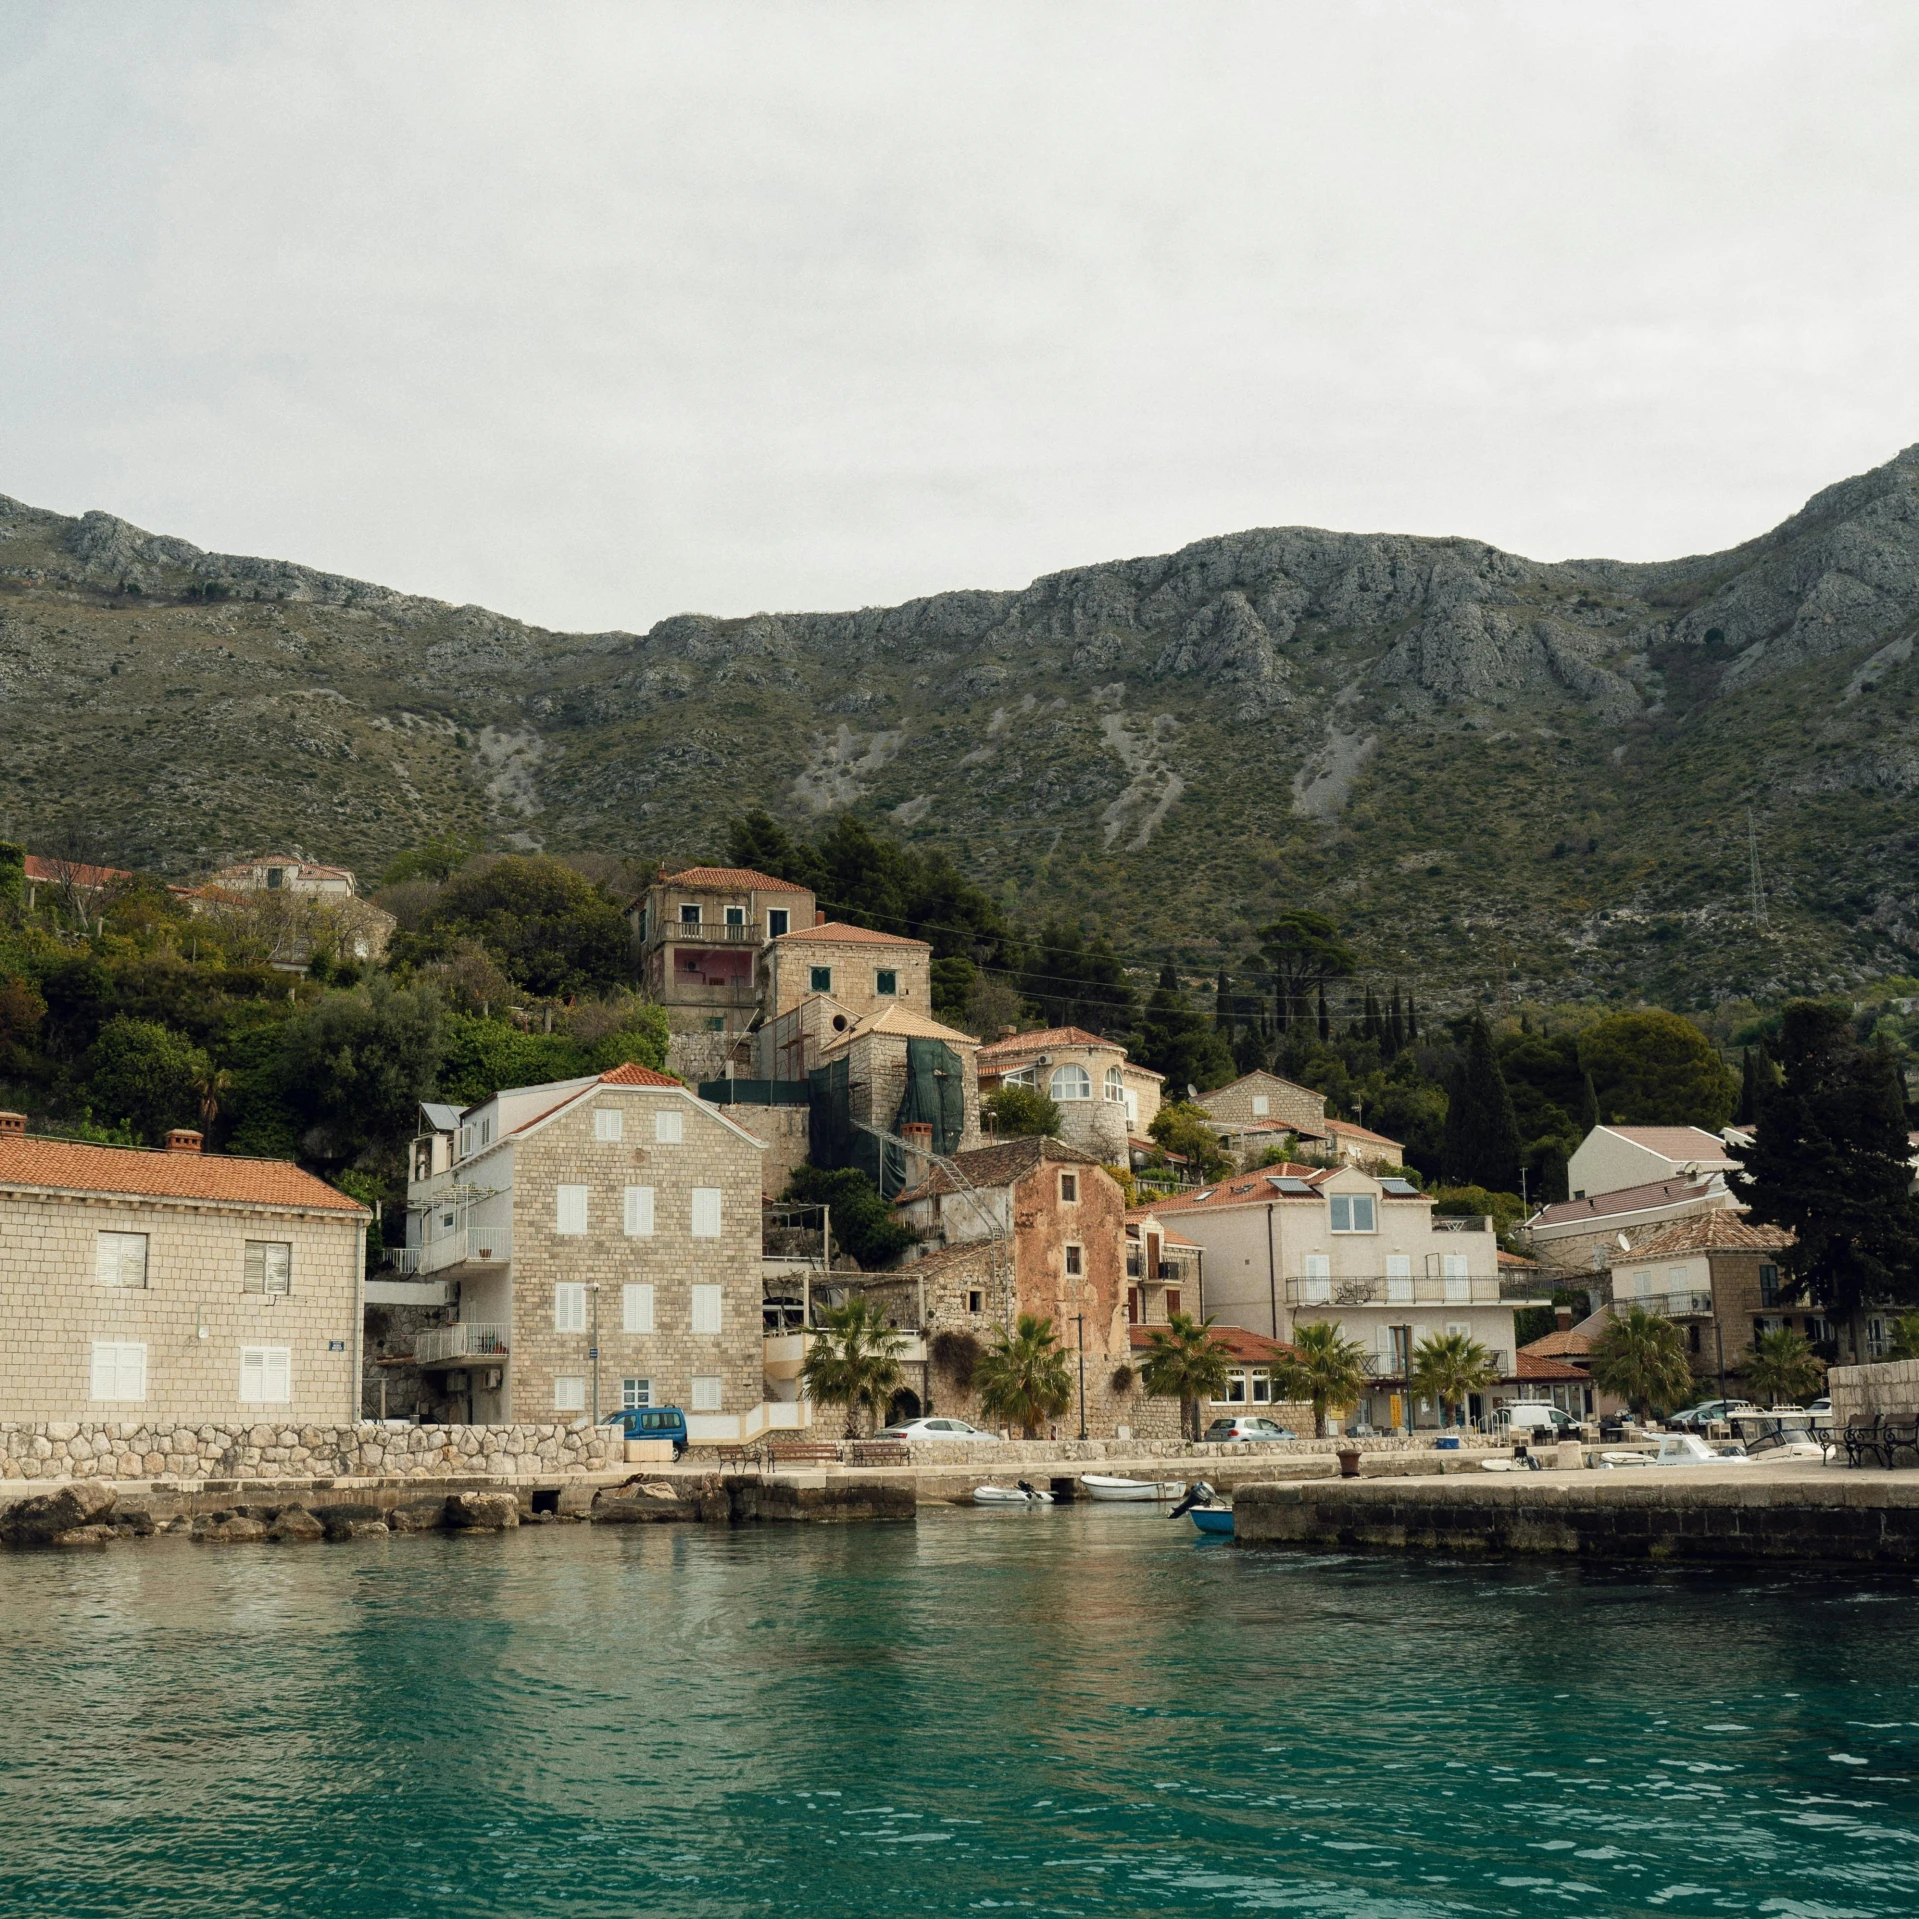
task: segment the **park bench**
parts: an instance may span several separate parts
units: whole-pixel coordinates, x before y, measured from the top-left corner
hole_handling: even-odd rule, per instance
[[[903,1466],[911,1464],[911,1452],[906,1442],[894,1440],[867,1440],[851,1442],[849,1463],[856,1466]]]
[[[756,1467],[761,1463],[762,1449],[757,1442],[743,1444],[723,1445],[717,1448],[719,1465],[723,1472],[730,1468],[737,1470]]]
[[[1847,1465],[1852,1468],[1871,1461],[1891,1469],[1891,1448],[1886,1438],[1884,1417],[1879,1414],[1854,1413],[1850,1415],[1843,1433],[1843,1443]]]
[[[761,1456],[766,1466],[775,1470],[781,1465],[820,1464],[838,1464],[840,1452],[837,1442],[777,1440],[766,1443]]]
[[[1903,1451],[1911,1454],[1915,1465],[1919,1465],[1919,1416],[1905,1420],[1885,1418],[1881,1427],[1881,1441],[1887,1466],[1890,1468],[1897,1463],[1897,1455]]]

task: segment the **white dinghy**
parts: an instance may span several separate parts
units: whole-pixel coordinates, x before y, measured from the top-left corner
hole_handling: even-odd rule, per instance
[[[973,1503],[992,1506],[1029,1506],[1054,1504],[1054,1497],[1051,1492],[1035,1488],[1027,1482],[1022,1481],[1012,1488],[989,1484],[977,1486],[972,1493]]]
[[[1177,1498],[1185,1489],[1181,1482],[1150,1482],[1123,1476],[1084,1474],[1080,1482],[1091,1499],[1098,1501],[1150,1502]]]

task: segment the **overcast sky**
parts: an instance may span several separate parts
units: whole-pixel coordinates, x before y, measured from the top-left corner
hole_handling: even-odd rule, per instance
[[[0,4],[0,492],[71,513],[97,506],[211,548],[278,556],[563,627],[642,627],[671,612],[849,607],[957,586],[1018,586],[1039,573],[1267,523],[1473,535],[1534,556],[1662,557],[1729,544],[1776,522],[1817,488],[1919,441],[1919,7],[1839,4],[1209,5],[719,5]]]

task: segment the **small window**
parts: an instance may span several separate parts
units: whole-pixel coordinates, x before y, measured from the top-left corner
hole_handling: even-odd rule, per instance
[[[1268,1095],[1262,1094],[1256,1094],[1251,1097],[1251,1113],[1254,1118],[1267,1118],[1270,1113],[1270,1099]]]
[[[877,996],[898,996],[897,972],[892,969],[875,969],[875,992]]]
[[[678,909],[679,923],[684,926],[698,926],[701,922],[701,906],[696,903],[682,903]]]
[[[1270,1372],[1264,1370],[1254,1370],[1249,1375],[1250,1399],[1253,1404],[1264,1405],[1272,1403],[1271,1380]]]
[[[790,922],[789,909],[769,909],[767,913],[767,926],[769,939],[781,937],[788,933]]]
[[[718,1335],[722,1332],[723,1290],[720,1285],[694,1285],[691,1289],[691,1332],[700,1335]]]
[[[285,1296],[290,1294],[291,1243],[248,1241],[244,1245],[243,1291],[271,1296]]]
[[[1235,1370],[1228,1373],[1225,1402],[1229,1404],[1246,1404],[1248,1397],[1248,1374],[1242,1370]]]
[[[1051,1076],[1049,1087],[1050,1096],[1055,1102],[1091,1100],[1092,1084],[1090,1075],[1082,1065],[1069,1063],[1055,1068]]]
[[[651,1334],[655,1332],[654,1313],[654,1286],[649,1283],[627,1283],[622,1286],[622,1331],[629,1334]]]
[[[241,1354],[240,1402],[250,1404],[285,1404],[291,1401],[290,1376],[291,1349],[280,1347],[242,1347]]]
[[[684,1137],[684,1113],[675,1108],[656,1112],[655,1119],[655,1139],[657,1144],[682,1144]]]
[[[579,1236],[588,1232],[588,1187],[580,1184],[563,1184],[556,1187],[556,1233],[565,1236]]]
[[[147,1287],[148,1234],[101,1232],[97,1234],[96,1270],[99,1283],[113,1287],[143,1288]]]
[[[1068,1276],[1080,1276],[1083,1272],[1083,1247],[1076,1243],[1068,1243],[1064,1249],[1065,1271]]]
[[[724,924],[729,927],[743,927],[745,923],[745,907],[736,905],[729,905],[724,908]]]
[[[719,1238],[722,1231],[722,1190],[717,1188],[695,1187],[691,1195],[691,1232],[694,1237]]]
[[[722,1408],[722,1379],[718,1376],[693,1376],[691,1383],[690,1410],[695,1412],[718,1413]]]
[[[1777,1305],[1779,1300],[1779,1270],[1776,1264],[1762,1263],[1759,1267],[1759,1280],[1761,1305],[1769,1309]]]
[[[1003,1083],[1022,1085],[1031,1087],[1036,1084],[1035,1070],[1031,1065],[1006,1072],[1003,1076]]]
[[[624,1193],[624,1232],[628,1237],[651,1237],[654,1233],[654,1189],[649,1186],[627,1186]]]
[[[147,1348],[144,1343],[94,1342],[91,1347],[90,1386],[89,1398],[95,1401],[137,1403],[145,1401],[147,1386]]]
[[[629,1378],[621,1380],[622,1410],[636,1410],[650,1407],[652,1403],[652,1384],[650,1378]]]
[[[585,1332],[587,1327],[586,1287],[584,1283],[562,1282],[554,1286],[554,1331],[561,1334]]]
[[[1169,1317],[1182,1311],[1182,1292],[1177,1288],[1169,1287],[1165,1294],[1165,1307]]]
[[[1136,1286],[1127,1288],[1127,1318],[1129,1324],[1138,1324],[1141,1318],[1140,1289]]]
[[[266,882],[268,890],[279,890],[285,887],[285,867],[271,867],[267,869]]]
[[[597,1142],[616,1143],[623,1141],[623,1111],[617,1107],[601,1107],[594,1110],[594,1136]]]
[[[1370,1233],[1376,1230],[1374,1198],[1370,1195],[1332,1195],[1330,1199],[1330,1216],[1331,1230],[1336,1233]]]
[[[1448,1280],[1465,1280],[1469,1273],[1468,1256],[1457,1253],[1445,1253],[1441,1255],[1442,1277]]]
[[[1059,1196],[1062,1203],[1076,1204],[1079,1198],[1077,1173],[1063,1172],[1059,1176]]]
[[[968,1314],[977,1316],[983,1314],[983,1291],[978,1289],[970,1289],[966,1295]]]
[[[583,1376],[556,1376],[554,1380],[554,1393],[553,1404],[556,1411],[577,1413],[585,1410],[586,1400],[586,1383]]]
[[[810,990],[816,993],[830,993],[832,989],[832,970],[830,966],[816,966],[810,968]]]

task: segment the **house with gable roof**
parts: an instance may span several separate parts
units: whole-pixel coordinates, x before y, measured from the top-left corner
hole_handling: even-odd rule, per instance
[[[1141,1143],[1160,1107],[1163,1075],[1130,1061],[1125,1045],[1077,1027],[1057,1027],[1004,1035],[980,1048],[978,1068],[982,1098],[1006,1084],[1030,1086],[1053,1100],[1060,1110],[1060,1138],[1096,1155],[1104,1164],[1130,1166],[1134,1143]]]
[[[674,1032],[739,1032],[751,1026],[761,1009],[760,956],[771,941],[815,921],[814,894],[804,886],[745,868],[690,866],[668,874],[664,869],[628,911],[641,978],[648,994],[664,1007]]]
[[[1567,1170],[1569,1196],[1576,1199],[1677,1180],[1696,1180],[1714,1175],[1722,1177],[1739,1167],[1724,1137],[1694,1126],[1647,1126],[1601,1125],[1592,1129],[1570,1158]]]

